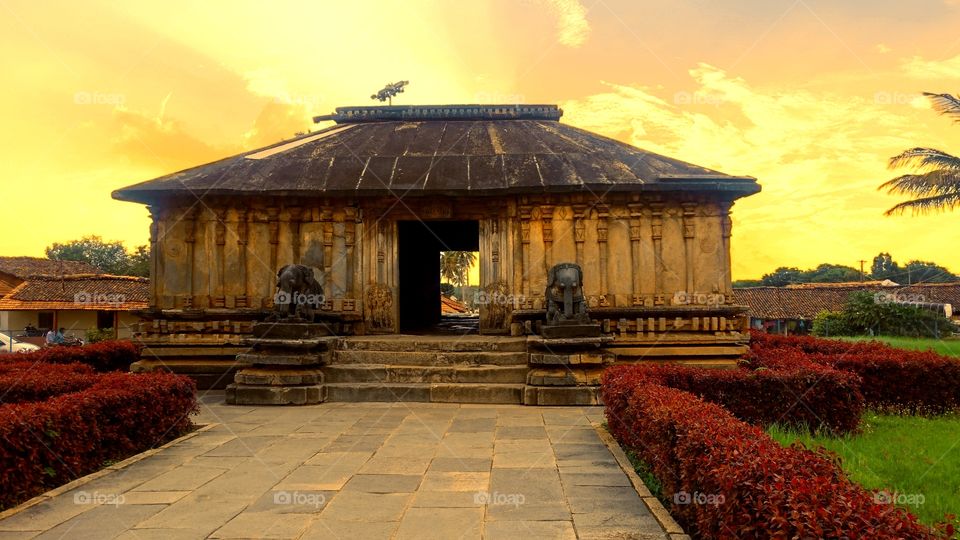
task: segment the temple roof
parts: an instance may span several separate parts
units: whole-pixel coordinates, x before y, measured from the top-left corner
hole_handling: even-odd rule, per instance
[[[554,105],[449,105],[427,106],[343,107],[332,115],[317,117],[317,121],[334,120],[336,125],[276,144],[117,190],[113,198],[144,203],[179,195],[236,195],[369,196],[396,194],[411,195],[495,195],[511,193],[642,191],[722,191],[728,199],[751,194],[761,189],[754,178],[733,176],[653,153],[558,121],[563,112]]]

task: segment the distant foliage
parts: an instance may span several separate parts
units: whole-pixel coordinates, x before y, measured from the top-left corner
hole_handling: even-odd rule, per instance
[[[890,280],[903,285],[926,283],[942,283],[959,281],[960,277],[952,273],[948,269],[933,262],[914,260],[902,266],[894,260],[890,253],[882,252],[873,259],[869,274],[862,277],[871,280]],[[795,267],[781,267],[757,280],[738,280],[733,283],[733,287],[782,286],[803,283],[836,283],[861,281],[860,271],[849,266],[824,263],[806,271]]]
[[[149,268],[150,254],[148,246],[144,245],[138,246],[132,253],[128,253],[122,243],[118,241],[108,242],[97,236],[88,236],[78,240],[62,243],[56,243],[46,248],[46,256],[52,260],[66,260],[86,262],[100,269],[103,273],[117,275],[126,275],[144,277],[149,277]]]
[[[941,313],[908,305],[878,301],[873,292],[860,291],[851,294],[842,312],[822,312],[815,318],[812,331],[815,336],[832,336],[879,335],[939,338],[957,331],[956,326]]]

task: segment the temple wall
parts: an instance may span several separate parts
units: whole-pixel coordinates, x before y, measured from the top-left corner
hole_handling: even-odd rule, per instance
[[[321,310],[351,320],[357,333],[395,332],[398,326],[397,219],[456,219],[480,221],[480,284],[489,295],[481,307],[482,330],[508,332],[511,311],[542,309],[548,269],[559,262],[575,262],[583,266],[585,291],[591,308],[650,308],[683,305],[716,305],[732,303],[729,268],[730,204],[702,196],[611,194],[598,203],[590,196],[515,196],[500,198],[406,199],[401,206],[395,199],[327,200],[296,200],[295,206],[280,198],[250,203],[234,198],[150,209],[155,222],[151,228],[153,307],[164,310],[261,310],[271,308],[277,267],[293,262],[312,266],[328,297]]]

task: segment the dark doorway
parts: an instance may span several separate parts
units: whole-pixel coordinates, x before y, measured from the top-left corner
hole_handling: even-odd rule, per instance
[[[438,329],[441,322],[439,303],[440,295],[440,275],[439,256],[441,251],[479,251],[479,221],[399,221],[398,225],[399,277],[399,311],[401,332],[427,332]]]

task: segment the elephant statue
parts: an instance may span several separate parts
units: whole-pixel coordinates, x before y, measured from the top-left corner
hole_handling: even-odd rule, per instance
[[[561,263],[553,266],[549,271],[545,295],[547,305],[546,324],[550,325],[563,324],[586,324],[590,322],[583,290],[583,275],[581,267],[574,263]]]
[[[315,277],[313,269],[303,265],[292,264],[281,267],[277,275],[277,291],[274,301],[274,319],[293,319],[313,322],[315,313],[319,311],[324,299],[324,292],[322,287]]]

